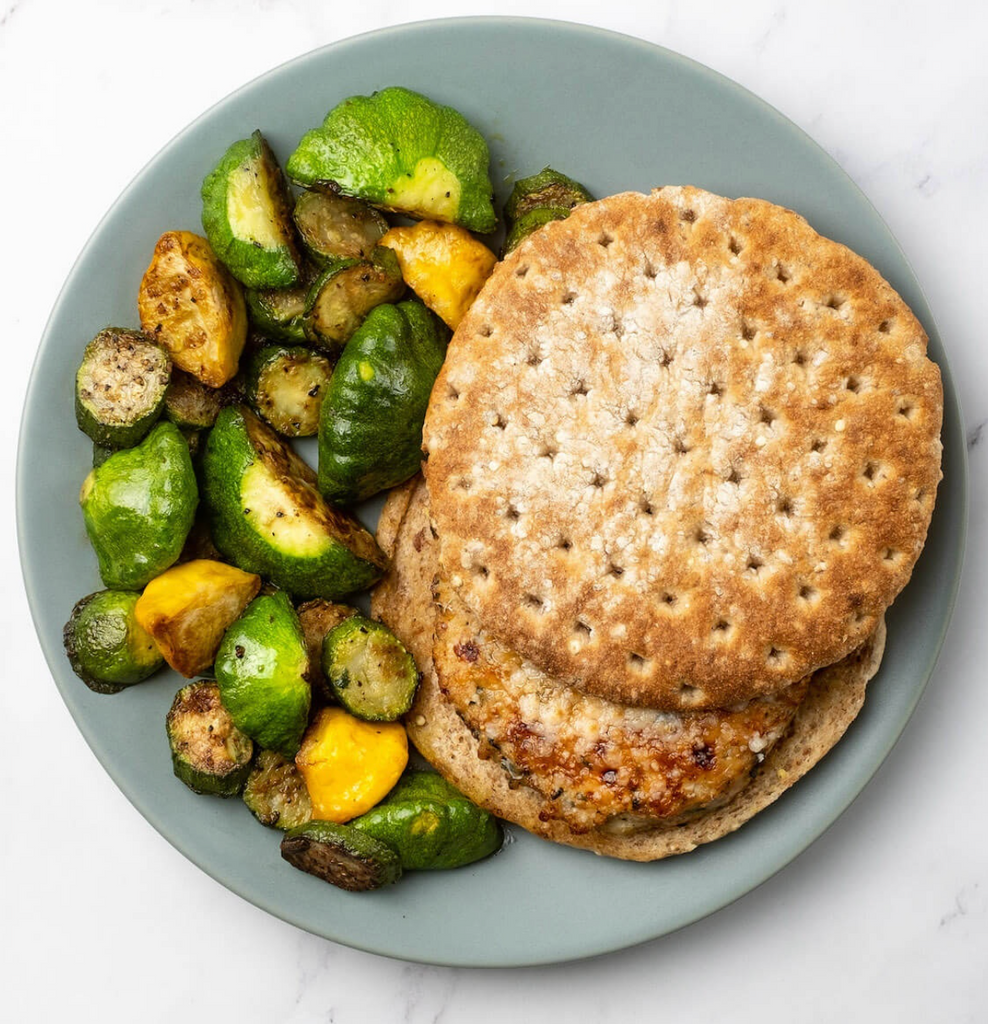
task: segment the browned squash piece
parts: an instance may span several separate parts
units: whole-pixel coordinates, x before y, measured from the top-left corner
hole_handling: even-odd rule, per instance
[[[309,655],[309,667],[307,678],[310,683],[325,699],[332,700],[331,690],[326,682],[321,666],[323,641],[327,633],[342,622],[357,613],[356,609],[344,604],[335,603],[325,599],[314,599],[301,604],[297,609],[299,618]]]
[[[150,264],[142,280],[138,297],[138,308],[143,330],[167,349],[175,365],[211,388],[221,387],[235,375],[247,335],[247,312],[242,288],[218,259],[206,239],[188,231],[168,231],[159,238]]]
[[[261,583],[260,577],[217,561],[199,559],[175,566],[150,582],[135,605],[135,617],[144,630],[151,635],[169,665],[188,679],[194,677],[212,665],[224,633],[257,594]]]
[[[382,800],[396,784],[408,762],[408,744],[405,729],[400,722],[368,722],[360,720],[338,707],[326,707],[318,711],[305,733],[295,763],[303,778],[310,796],[314,819],[343,823],[366,812]]]
[[[428,308],[438,315],[451,329],[455,329],[492,272],[497,260],[496,255],[461,226],[430,221],[423,221],[413,226],[392,227],[381,239],[380,245],[395,250],[404,280]]]

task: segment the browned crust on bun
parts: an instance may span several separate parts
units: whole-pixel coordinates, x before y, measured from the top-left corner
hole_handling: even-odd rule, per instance
[[[728,200],[691,187],[667,187],[648,195],[627,193],[577,207],[569,217],[538,230],[499,265],[457,331],[432,396],[424,433],[427,476],[445,576],[493,636],[549,673],[608,700],[664,709],[723,707],[782,687],[848,655],[866,641],[907,580],[925,541],[940,474],[942,391],[938,369],[926,356],[926,333],[899,296],[863,258],[816,233],[798,214],[758,199]]]

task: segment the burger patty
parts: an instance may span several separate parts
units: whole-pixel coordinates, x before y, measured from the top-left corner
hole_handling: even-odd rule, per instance
[[[564,685],[491,638],[449,584],[438,578],[433,588],[438,608],[433,656],[441,690],[481,743],[481,753],[497,759],[513,779],[539,791],[549,801],[541,816],[558,818],[579,834],[604,825],[624,830],[675,821],[695,811],[718,805],[737,794],[774,744],[786,734],[809,685],[809,677],[771,696],[754,699],[728,709],[674,713],[617,704]]]

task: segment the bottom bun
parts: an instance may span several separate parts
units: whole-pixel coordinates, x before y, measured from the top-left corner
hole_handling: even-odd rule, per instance
[[[405,718],[409,736],[420,753],[447,779],[481,807],[544,838],[624,860],[649,861],[687,852],[732,832],[773,802],[826,755],[843,735],[863,705],[867,683],[878,670],[886,641],[883,621],[868,640],[840,662],[816,672],[794,718],[790,732],[771,749],[746,786],[727,803],[695,813],[688,818],[627,831],[615,822],[578,835],[551,814],[550,803],[537,791],[509,777],[498,761],[482,757],[481,745],[440,691],[432,656],[435,610],[431,589],[438,567],[438,546],[430,524],[428,490],[420,477],[393,491],[383,509],[378,529],[378,542],[391,559],[391,570],[373,592],[372,614],[389,625],[410,650],[423,675],[414,706]]]

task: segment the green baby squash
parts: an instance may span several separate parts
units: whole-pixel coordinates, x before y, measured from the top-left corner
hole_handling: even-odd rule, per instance
[[[152,637],[137,622],[133,609],[139,596],[136,592],[104,590],[87,596],[77,602],[63,631],[63,643],[73,670],[95,693],[112,694],[149,677],[165,663]]]
[[[496,818],[472,802],[435,772],[412,771],[405,775],[381,804],[351,822],[351,826],[387,844],[397,851],[404,870],[441,870],[463,866],[489,855],[499,849],[503,841],[503,832]]]
[[[456,111],[405,88],[391,87],[367,96],[351,96],[330,111],[321,126],[306,133],[286,163],[287,174],[300,185],[317,186],[362,199],[378,207],[420,219],[429,219],[455,223],[484,234],[493,231],[496,225],[488,168],[489,152],[484,138]]]
[[[193,522],[198,501],[198,490],[188,445],[177,427],[169,422],[159,422],[139,445],[113,454],[90,472],[81,488],[80,500],[88,536],[98,559],[100,574],[106,587],[123,590],[139,590],[178,559]]]
[[[408,300],[397,305],[378,305],[347,343],[329,383],[320,413],[318,473],[319,490],[329,501],[343,504],[362,500],[412,477],[420,467],[422,428],[431,390],[444,358],[449,331],[423,304]]]
[[[235,726],[265,749],[274,750],[289,758],[297,753],[307,722],[311,696],[310,687],[304,676],[308,666],[308,654],[298,617],[285,592],[257,597],[225,633],[215,659],[214,669],[221,699]]]

